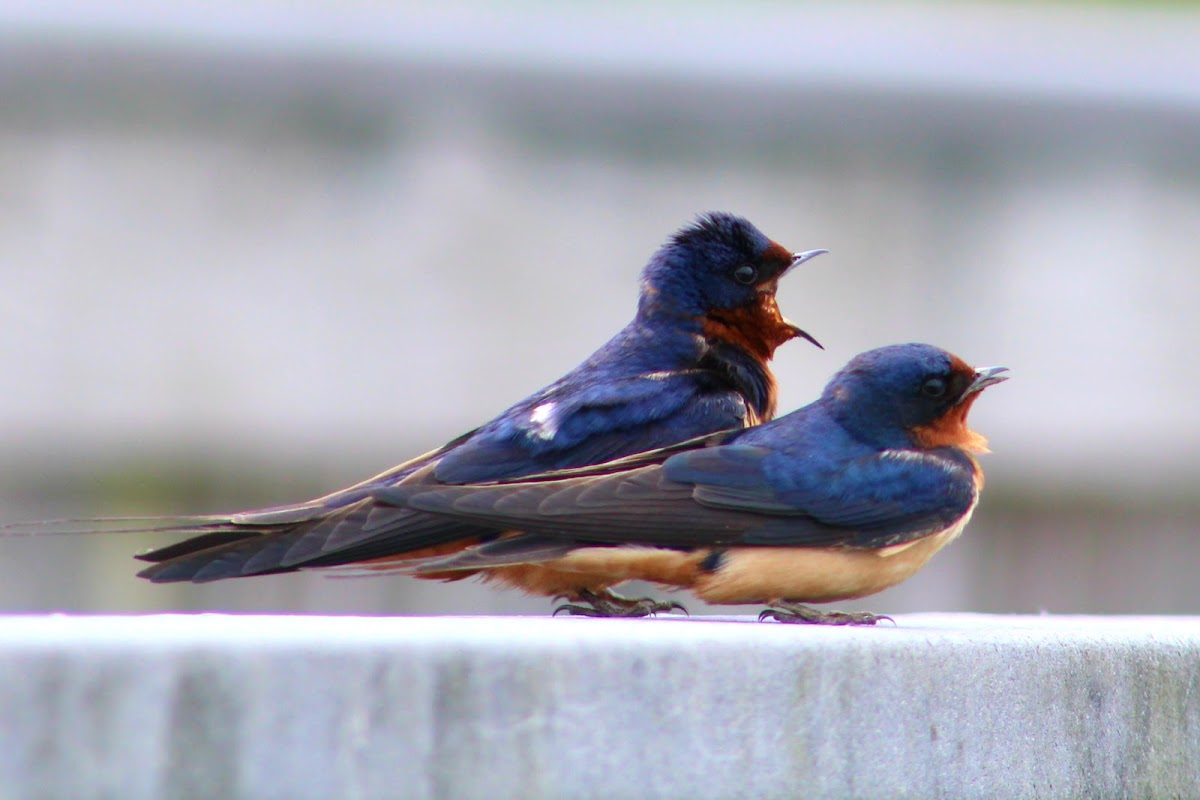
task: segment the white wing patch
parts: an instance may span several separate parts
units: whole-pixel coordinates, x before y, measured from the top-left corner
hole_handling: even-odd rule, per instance
[[[559,421],[554,412],[557,406],[553,400],[537,406],[531,413],[530,418],[531,427],[530,434],[537,438],[548,441],[554,438],[558,429]]]
[[[890,449],[880,452],[880,458],[884,459],[922,463],[937,466],[949,474],[953,474],[961,470],[960,466],[943,458],[932,455],[910,450],[898,450]]]

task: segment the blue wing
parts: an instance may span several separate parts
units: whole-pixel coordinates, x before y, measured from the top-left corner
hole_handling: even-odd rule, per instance
[[[663,464],[607,475],[483,486],[412,487],[400,495],[389,493],[386,500],[401,502],[414,509],[593,544],[639,543],[673,547],[765,545],[878,547],[921,538],[953,525],[972,508],[978,494],[972,462],[957,451],[891,451],[858,453],[847,459],[824,458],[822,464],[758,446],[734,444],[673,454]]]
[[[510,409],[441,458],[433,476],[440,482],[454,484],[487,482],[514,478],[530,474],[595,464],[654,449],[727,428],[742,428],[747,422],[747,406],[741,394],[714,381],[712,374],[699,369],[673,372],[651,373],[628,378],[572,385],[571,390],[556,386]]]
[[[809,537],[825,538],[833,528],[843,532],[838,542],[854,546],[878,546],[882,540],[904,541],[941,530],[955,523],[975,505],[978,491],[975,466],[968,456],[955,450],[941,449],[934,451],[898,450],[876,451],[845,459],[821,459],[819,454],[798,464],[790,457],[748,446],[731,446],[677,455],[664,464],[664,473],[669,479],[693,484],[693,501],[707,507],[783,516],[799,515],[815,524],[811,528],[776,520],[745,533],[744,544],[804,544]]]

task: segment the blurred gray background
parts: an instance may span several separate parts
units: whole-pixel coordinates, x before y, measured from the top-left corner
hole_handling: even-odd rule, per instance
[[[824,353],[797,341],[778,353],[782,411],[805,404],[855,352],[900,340],[937,343],[980,365],[1007,364],[1015,379],[986,393],[971,419],[992,441],[985,498],[968,532],[907,584],[853,606],[887,613],[917,610],[1200,613],[1197,475],[1200,416],[1194,348],[1200,236],[1200,16],[1194,6],[736,3],[553,4],[315,2],[298,11],[268,1],[98,4],[57,1],[0,5],[0,521],[98,514],[201,512],[300,500],[364,478],[473,427],[573,366],[632,316],[639,268],[666,236],[702,210],[735,210],[790,248],[831,250],[785,281],[783,311],[826,344]],[[160,536],[0,538],[0,611],[136,611],[174,609],[389,613],[545,613],[550,604],[474,585],[290,575],[194,586],[154,586],[136,579],[132,553],[164,541]]]

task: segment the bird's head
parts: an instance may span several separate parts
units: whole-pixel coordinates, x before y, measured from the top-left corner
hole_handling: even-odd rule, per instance
[[[902,344],[876,349],[858,355],[829,382],[822,399],[831,405],[841,425],[865,441],[885,447],[914,446],[924,448],[952,446],[971,452],[987,452],[987,439],[967,427],[967,414],[982,389],[1007,379],[1005,367],[973,368],[951,353],[927,344]]]
[[[639,315],[648,316],[659,314],[699,319],[707,335],[726,340],[768,360],[778,345],[798,336],[817,344],[816,340],[780,315],[775,296],[780,278],[800,264],[826,251],[818,249],[796,254],[767,237],[746,219],[722,211],[701,215],[695,222],[678,231],[654,254],[643,272]]]

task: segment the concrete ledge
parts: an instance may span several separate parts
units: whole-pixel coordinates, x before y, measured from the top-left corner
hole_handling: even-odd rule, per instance
[[[1200,795],[1200,619],[911,615],[875,629],[840,629],[741,623],[747,620],[484,618],[267,617],[205,615],[129,617],[0,617],[0,797],[240,798],[693,797],[1184,797]]]

